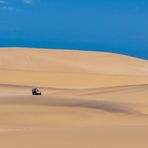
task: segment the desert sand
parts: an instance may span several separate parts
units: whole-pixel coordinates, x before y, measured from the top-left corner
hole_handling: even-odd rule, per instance
[[[147,138],[148,140],[148,61],[140,59],[112,53],[82,51],[66,50],[55,50],[23,48],[0,48],[0,147],[5,148],[50,148],[100,148],[148,148]],[[32,96],[31,91],[33,87],[39,87],[44,95],[41,96]]]

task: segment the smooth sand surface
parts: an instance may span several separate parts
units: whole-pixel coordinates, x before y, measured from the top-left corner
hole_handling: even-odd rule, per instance
[[[58,50],[33,49],[17,48],[1,48],[0,51],[0,147],[5,148],[50,148],[48,147],[57,148],[99,148],[97,147],[106,148],[148,148],[147,138],[148,140],[148,61],[121,55],[110,53],[88,52],[80,51]],[[31,90],[34,87],[38,87],[42,90],[43,96],[31,96]]]

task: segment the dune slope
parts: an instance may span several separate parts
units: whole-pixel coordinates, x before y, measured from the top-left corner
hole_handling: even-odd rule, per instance
[[[135,84],[143,84],[148,82],[148,61],[129,57],[110,53],[89,52],[83,51],[58,50],[33,49],[12,48],[0,48],[0,74],[1,72],[0,83],[3,84],[12,84],[40,86],[66,87],[78,88],[82,88],[110,86],[122,85]]]
[[[111,53],[82,51],[66,50],[56,50],[34,49],[26,48],[28,49],[18,48],[1,48],[0,51],[0,69],[24,70],[39,71],[61,72],[72,73],[70,72],[79,73],[83,72],[87,73],[108,74],[121,74],[121,75],[125,74],[144,75],[148,76],[148,71],[147,69],[148,61],[143,60],[130,57]]]

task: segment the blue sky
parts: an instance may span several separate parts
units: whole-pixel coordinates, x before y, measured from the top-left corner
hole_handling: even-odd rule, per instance
[[[0,0],[0,46],[15,46],[32,47],[55,48],[80,49],[91,50],[104,51],[115,52],[125,54],[142,58],[148,59],[148,0],[125,0],[121,1],[117,0]]]

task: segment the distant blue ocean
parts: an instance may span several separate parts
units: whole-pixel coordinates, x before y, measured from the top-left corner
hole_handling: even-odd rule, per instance
[[[0,43],[0,47],[25,47],[40,48],[44,48],[51,49],[49,48],[56,49],[67,49],[78,50],[95,51],[109,52],[121,54],[130,56],[144,59],[148,60],[148,49],[144,49],[136,47],[127,47],[129,48],[124,47],[118,48],[120,47],[112,47],[105,45],[90,44],[84,43],[76,43],[58,42],[53,42],[33,41],[17,41],[19,40],[13,41],[1,40]]]

